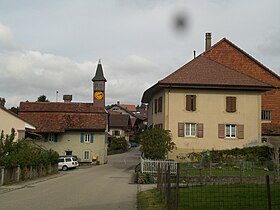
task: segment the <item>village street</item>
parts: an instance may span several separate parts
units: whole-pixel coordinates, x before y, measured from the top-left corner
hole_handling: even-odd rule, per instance
[[[137,185],[133,183],[134,166],[140,161],[140,153],[138,149],[134,149],[131,151],[126,153],[109,156],[109,164],[103,165],[86,167],[84,166],[74,170],[70,170],[66,172],[62,172],[57,176],[39,181],[33,181],[7,187],[0,187],[0,209],[6,210],[19,209],[24,210],[53,209],[86,209],[101,210],[120,209],[133,210],[137,208],[136,199],[137,189]]]

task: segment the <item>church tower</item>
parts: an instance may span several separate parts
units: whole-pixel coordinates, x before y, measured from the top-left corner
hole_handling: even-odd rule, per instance
[[[102,108],[105,108],[105,82],[107,82],[106,78],[104,76],[101,61],[99,60],[95,75],[92,80],[93,82],[93,100],[94,106]]]

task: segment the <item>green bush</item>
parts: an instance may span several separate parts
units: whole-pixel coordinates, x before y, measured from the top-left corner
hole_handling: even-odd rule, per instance
[[[3,130],[1,133],[0,142],[0,166],[3,166],[7,168],[12,168],[20,165],[21,169],[26,166],[33,166],[53,164],[56,163],[58,157],[58,153],[52,150],[47,150],[37,145],[33,141],[24,139],[17,142],[13,142],[15,134],[14,128],[12,130],[11,135],[4,136]]]
[[[113,151],[118,150],[127,151],[128,149],[128,144],[127,140],[123,137],[118,138],[114,137],[112,137],[110,141],[108,149],[110,150],[108,151]]]

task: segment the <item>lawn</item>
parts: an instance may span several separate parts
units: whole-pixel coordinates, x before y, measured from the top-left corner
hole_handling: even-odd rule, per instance
[[[262,210],[267,209],[267,192],[266,185],[262,184],[229,184],[225,185],[210,185],[196,186],[180,188],[179,193],[179,209],[181,210],[185,209],[196,210],[207,210],[211,209],[218,210],[258,210]],[[163,198],[159,191],[152,189],[154,190],[145,191],[138,194],[138,199],[139,209],[144,210],[149,209],[153,209],[164,210],[163,202],[164,204]],[[272,209],[280,209],[280,184],[270,184],[271,192]],[[173,190],[171,194],[175,197],[175,190]]]

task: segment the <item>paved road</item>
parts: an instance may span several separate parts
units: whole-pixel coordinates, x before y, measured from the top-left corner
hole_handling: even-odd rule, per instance
[[[22,183],[19,185],[10,186],[9,189],[1,187],[0,194],[0,210],[11,210],[15,209],[28,210],[49,209],[53,210],[58,209],[72,210],[77,209],[108,210],[114,210],[118,209],[127,210],[132,210],[137,209],[136,201],[137,185],[133,183],[133,174],[135,165],[139,162],[140,153],[138,149],[135,149],[127,153],[109,156],[109,163],[105,165],[94,166],[90,167],[83,167],[65,172],[60,172],[60,174],[44,180],[40,182],[32,182]],[[12,191],[7,191],[12,189]]]

